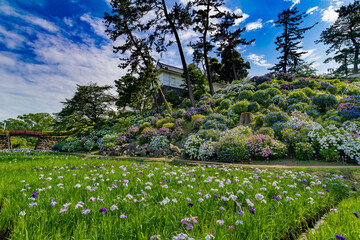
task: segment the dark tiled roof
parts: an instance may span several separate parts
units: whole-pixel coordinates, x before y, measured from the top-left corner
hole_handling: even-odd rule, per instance
[[[181,68],[179,68],[172,66],[159,62],[158,61],[157,65],[159,69],[167,70],[168,71],[181,74],[183,73],[183,69]]]

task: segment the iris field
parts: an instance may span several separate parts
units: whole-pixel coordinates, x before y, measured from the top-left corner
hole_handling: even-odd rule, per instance
[[[79,156],[56,153],[16,153],[0,152],[0,239],[2,234],[11,239],[298,239],[301,233],[307,231],[325,212],[329,216],[317,232],[307,235],[308,239],[360,239],[359,232],[360,221],[356,215],[360,213],[359,194],[348,194],[357,188],[353,180],[343,176],[340,170],[331,171],[310,169],[305,170],[242,168],[227,166],[197,165],[193,166],[169,163],[93,159]],[[345,174],[359,175],[359,171],[344,170]]]

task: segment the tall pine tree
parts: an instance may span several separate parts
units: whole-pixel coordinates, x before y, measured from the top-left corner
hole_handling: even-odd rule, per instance
[[[342,54],[343,58],[345,56],[344,54],[345,52],[348,58],[350,52],[353,56],[352,60],[353,64],[353,74],[359,73],[358,65],[360,61],[359,62],[360,44],[360,1],[357,0],[353,3],[342,7],[336,11],[338,14],[338,18],[335,23],[321,33],[320,40],[316,41],[316,43],[322,42],[326,45],[330,45],[329,49],[326,52],[327,54],[340,51],[345,50]],[[336,62],[338,58],[333,57]],[[348,71],[347,66],[344,70]],[[347,51],[352,49],[352,52]],[[339,55],[337,52],[336,54],[338,57]]]
[[[300,26],[303,22],[303,19],[308,15],[304,12],[299,14],[298,8],[292,9],[285,9],[282,13],[278,14],[278,19],[275,23],[277,27],[283,28],[283,33],[279,36],[277,36],[275,44],[277,45],[276,51],[280,51],[281,55],[277,58],[279,61],[275,66],[269,69],[275,72],[295,73],[298,66],[304,62],[301,58],[302,55],[308,53],[305,51],[301,51],[301,41],[304,37],[304,33],[314,27],[317,23],[309,27],[304,28],[300,28]]]

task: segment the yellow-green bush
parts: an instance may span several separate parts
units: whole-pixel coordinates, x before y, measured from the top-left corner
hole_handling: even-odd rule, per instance
[[[195,121],[199,119],[203,119],[201,120],[205,119],[205,116],[200,114],[195,114],[197,115],[193,115],[191,118],[192,125],[194,122]]]
[[[8,135],[9,133],[9,131],[1,129],[0,130],[0,135]]]
[[[145,122],[139,126],[139,132],[141,132],[146,128],[150,128],[151,127],[151,123],[149,122]]]
[[[156,122],[156,126],[157,128],[161,128],[165,123],[169,123],[170,121],[170,119],[168,118],[164,118],[162,119],[161,119]]]
[[[75,133],[78,129],[70,129],[72,130],[64,131],[42,131],[42,135],[47,136],[69,136]]]
[[[174,123],[165,123],[162,127],[171,129],[172,128],[174,127]]]

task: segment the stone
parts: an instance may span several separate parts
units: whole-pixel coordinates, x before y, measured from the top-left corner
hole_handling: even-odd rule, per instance
[[[248,112],[242,112],[240,116],[240,119],[239,124],[242,125],[249,125],[253,120],[252,113]]]
[[[147,152],[144,148],[141,152],[140,150],[140,156],[145,157],[147,154]]]
[[[172,152],[179,153],[180,153],[180,151],[179,147],[176,146],[172,144],[170,144],[169,148]]]

